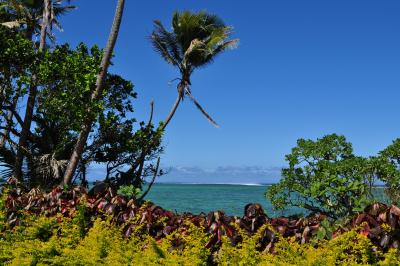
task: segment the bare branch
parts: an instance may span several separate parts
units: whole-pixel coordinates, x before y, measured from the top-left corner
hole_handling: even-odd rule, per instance
[[[13,108],[11,107],[13,106],[3,106],[4,109],[11,111],[14,116],[19,124],[22,126],[23,125],[23,121],[18,112],[15,112],[17,111]]]
[[[155,181],[156,178],[158,174],[160,162],[160,157],[158,157],[155,171],[151,181],[149,184],[148,188],[146,190],[138,200],[138,201],[142,201],[146,195],[147,195]]]

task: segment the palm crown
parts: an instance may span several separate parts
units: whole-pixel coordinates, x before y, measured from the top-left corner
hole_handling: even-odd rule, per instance
[[[233,29],[229,26],[226,26],[220,18],[202,11],[197,13],[192,13],[188,11],[182,12],[175,12],[172,21],[172,32],[167,31],[160,21],[154,21],[154,30],[151,35],[151,41],[156,51],[169,63],[175,66],[180,70],[181,76],[178,86],[178,99],[166,122],[166,125],[174,113],[179,102],[186,94],[190,98],[211,123],[217,126],[215,122],[204,110],[192,95],[190,89],[190,76],[195,69],[206,65],[212,62],[217,55],[229,48],[233,48],[238,44],[238,39],[229,40]]]
[[[28,38],[31,39],[32,34],[39,35],[41,28],[41,22],[43,15],[44,4],[43,0],[0,0],[0,23],[4,26],[13,28],[24,27]],[[62,30],[61,24],[59,23],[58,18],[72,10],[75,9],[75,6],[62,5],[63,0],[51,0],[50,20],[49,23],[50,31],[46,33],[50,40],[54,41],[54,36],[51,32],[52,27],[54,26],[60,30]],[[68,4],[71,0],[67,0]]]

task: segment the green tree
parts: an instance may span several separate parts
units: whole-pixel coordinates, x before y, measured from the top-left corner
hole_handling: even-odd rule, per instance
[[[33,48],[32,43],[20,34],[12,30],[0,26],[0,63],[0,97],[0,156],[4,165],[9,165],[7,173],[2,173],[2,178],[8,178],[14,170],[15,160],[15,151],[18,147],[18,143],[16,142],[20,135],[18,128],[23,127],[23,120],[18,113],[16,107],[18,99],[25,94],[28,89],[27,82],[31,74],[36,61],[37,55]],[[10,139],[9,137],[10,132],[17,137]]]
[[[170,113],[163,124],[162,129],[166,127],[172,118],[180,103],[186,95],[193,101],[195,105],[212,124],[217,126],[217,124],[192,95],[190,87],[191,84],[190,79],[191,75],[195,69],[205,66],[213,61],[217,55],[228,49],[236,46],[239,40],[238,39],[228,40],[232,33],[232,28],[225,25],[223,21],[218,17],[204,12],[192,13],[188,11],[182,12],[175,12],[172,19],[172,32],[167,31],[160,21],[154,21],[154,29],[151,35],[151,41],[154,48],[163,58],[168,63],[179,69],[181,75],[180,80],[177,86],[178,95]]]
[[[99,72],[96,79],[96,88],[92,93],[90,98],[93,102],[102,97],[102,94],[108,69],[112,55],[119,31],[123,13],[124,6],[125,0],[118,0],[115,14],[114,19],[106,48],[105,49],[102,59]],[[80,160],[90,132],[93,124],[93,119],[89,118],[83,122],[78,138],[71,156],[66,170],[64,175],[63,182],[65,184],[70,184],[77,167]],[[92,111],[90,108],[86,110],[89,115]]]
[[[8,27],[17,29],[25,34],[25,36],[28,40],[32,40],[33,35],[40,33],[39,51],[44,50],[46,46],[46,37],[54,40],[51,30],[53,25],[58,26],[61,30],[61,26],[56,18],[74,8],[71,6],[63,6],[61,0],[3,0],[0,4],[0,16],[1,24]],[[21,133],[19,137],[18,148],[14,170],[14,176],[20,180],[22,177],[22,167],[27,147],[27,140],[31,126],[33,113],[37,91],[36,76],[33,74],[29,88],[29,94],[27,100]],[[10,126],[3,131],[4,133],[0,144],[4,146],[4,142],[8,137]],[[15,109],[18,101],[18,97],[14,97],[11,107]],[[8,120],[11,121],[14,114],[9,109],[8,116]]]
[[[105,173],[96,178],[106,178],[110,185],[133,184],[139,189],[145,176],[152,176],[155,170],[154,161],[162,151],[161,145],[161,131],[154,127],[151,121],[138,123],[132,115],[133,109],[133,101],[136,97],[132,83],[115,74],[107,74],[101,98],[94,101],[90,97],[96,86],[96,77],[99,71],[103,52],[96,46],[89,49],[81,43],[75,50],[66,45],[57,46],[50,51],[36,52],[31,42],[12,30],[0,27],[1,40],[0,45],[0,59],[3,63],[0,67],[0,85],[4,90],[0,112],[0,129],[7,127],[7,113],[13,96],[17,94],[24,95],[28,91],[33,73],[36,75],[38,88],[32,120],[33,128],[29,131],[25,153],[24,181],[31,187],[39,185],[45,189],[60,183],[82,125],[87,118],[93,119],[94,123],[77,172],[74,176],[76,180],[85,180],[86,169],[93,163],[107,165]],[[12,125],[11,136],[0,151],[0,164],[7,166],[14,166],[17,143],[23,123],[22,119],[16,111]],[[137,165],[130,173],[124,172],[133,165]],[[144,150],[148,151],[142,165],[142,155]],[[11,171],[1,173],[2,178]],[[90,106],[92,113],[85,112]]]
[[[344,136],[339,136],[335,134],[331,134],[315,141],[311,140],[299,139],[295,148],[293,148],[291,154],[286,155],[286,160],[289,164],[289,167],[282,170],[282,178],[279,183],[272,185],[265,194],[276,208],[283,208],[286,206],[296,206],[304,208],[314,212],[322,212],[333,218],[344,217],[360,210],[372,199],[372,193],[371,189],[376,179],[374,164],[368,159],[354,155],[351,143],[347,142]]]
[[[33,73],[29,89],[28,97],[22,127],[21,133],[19,139],[15,165],[14,166],[14,177],[20,180],[22,179],[22,169],[24,157],[27,149],[27,141],[32,122],[32,118],[33,114],[37,91],[37,80],[36,75],[37,74]],[[44,4],[42,21],[40,39],[39,48],[39,52],[41,52],[45,49],[46,43],[46,33],[49,26],[50,18],[51,0],[44,0]]]
[[[93,163],[102,164],[106,166],[105,174],[96,178],[105,178],[108,183],[114,186],[134,184],[136,188],[140,188],[144,177],[151,174],[154,167],[152,162],[162,150],[160,146],[161,142],[161,134],[154,127],[150,120],[146,125],[143,121],[139,123],[132,117],[133,107],[132,102],[137,96],[133,89],[133,84],[117,75],[108,73],[106,77],[102,97],[92,101],[90,97],[96,86],[96,78],[102,58],[102,51],[96,47],[89,49],[81,43],[75,50],[70,49],[68,45],[58,46],[51,52],[46,53],[39,66],[38,78],[42,87],[38,97],[38,102],[34,118],[35,126],[30,148],[32,155],[28,160],[28,173],[30,185],[45,184],[50,187],[59,183],[63,175],[81,129],[81,125],[88,119],[93,119],[93,124],[89,140],[82,153],[75,176],[84,183],[86,179],[86,168]],[[143,150],[152,142],[152,146],[145,160],[144,170],[139,174],[139,168],[134,168],[131,174],[120,174],[126,169],[137,163]],[[92,112],[86,111],[89,106]]]
[[[378,156],[375,158],[378,177],[385,183],[386,189],[385,187],[386,193],[389,197],[394,203],[400,203],[400,139],[395,139],[393,143],[380,152]]]
[[[23,34],[27,40],[32,40],[34,35],[41,36],[41,42],[45,44],[46,35],[53,43],[55,39],[51,29],[55,26],[60,30],[63,30],[58,20],[59,17],[67,13],[75,8],[74,6],[67,6],[63,5],[61,0],[52,1],[34,0],[0,0],[0,21],[1,25],[14,29]],[[9,135],[11,128],[11,123],[9,126],[4,129],[0,141],[0,147],[4,147],[6,141]],[[18,103],[18,95],[15,95],[10,106],[11,109],[15,110]],[[43,16],[46,6],[48,14],[47,12],[48,27],[43,28],[42,25],[44,21]],[[7,116],[7,121],[12,121],[14,115],[12,110],[9,110]],[[32,105],[33,97],[30,97],[31,102],[27,104],[27,107]],[[34,91],[35,86],[32,86],[31,96]],[[22,143],[24,143],[25,136],[23,136]],[[29,118],[25,123],[29,124]],[[25,129],[24,135],[28,131]],[[44,33],[40,35],[41,31]],[[29,117],[29,111],[28,113],[28,119]]]
[[[82,155],[78,162],[78,169],[73,176],[74,180],[85,180],[87,168],[92,162],[107,165],[103,176],[98,176],[114,186],[126,185],[141,188],[144,178],[157,175],[155,160],[162,151],[161,144],[162,131],[152,124],[152,111],[148,122],[138,122],[130,115],[133,111],[132,101],[136,96],[132,83],[117,75],[106,73],[101,66],[105,62],[109,63],[111,52],[109,48],[108,54],[96,47],[89,49],[83,44],[72,50],[68,45],[55,46],[53,49],[36,51],[35,46],[23,36],[24,32],[18,28],[9,29],[0,26],[1,41],[0,46],[0,58],[3,63],[0,67],[0,76],[1,100],[0,117],[1,129],[11,128],[11,137],[3,140],[4,145],[0,152],[2,165],[16,167],[8,163],[16,161],[18,145],[24,126],[24,120],[15,109],[11,107],[14,96],[22,97],[30,91],[33,78],[35,78],[36,92],[32,107],[32,120],[33,128],[27,130],[26,145],[22,150],[25,158],[21,178],[27,185],[48,188],[60,183],[80,133],[83,125],[92,120],[90,133],[82,151]],[[119,22],[123,4],[120,1],[110,41],[115,41],[115,27]],[[103,82],[101,91],[97,90],[99,81]],[[9,110],[13,111],[13,118],[6,115]],[[99,93],[98,97],[93,97],[94,92]]]

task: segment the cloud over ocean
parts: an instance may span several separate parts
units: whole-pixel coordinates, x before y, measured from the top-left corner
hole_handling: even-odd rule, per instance
[[[205,169],[198,167],[190,167],[177,166],[173,167],[165,167],[167,174],[158,178],[158,182],[195,183],[201,183],[238,184],[267,184],[279,181],[281,168],[277,167],[266,168],[255,166],[230,166],[218,167],[214,169]]]

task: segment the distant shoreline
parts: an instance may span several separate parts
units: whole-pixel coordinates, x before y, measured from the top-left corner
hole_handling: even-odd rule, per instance
[[[188,185],[223,185],[246,186],[270,186],[274,184],[275,183],[210,183],[192,182],[155,182],[155,184],[165,184]]]
[[[241,186],[267,186],[265,187],[271,186],[278,183],[212,183],[190,182],[156,182],[153,184],[170,185],[222,185]],[[382,185],[377,184],[379,185],[374,185],[373,188],[383,188],[386,186]],[[88,183],[91,183],[93,184],[97,181],[92,181]],[[147,185],[148,183],[149,182],[145,182],[144,185]]]
[[[209,183],[191,182],[155,182],[155,184],[170,185],[223,185],[242,186],[271,186],[278,183]],[[374,185],[373,188],[383,188],[386,186],[382,185]]]

